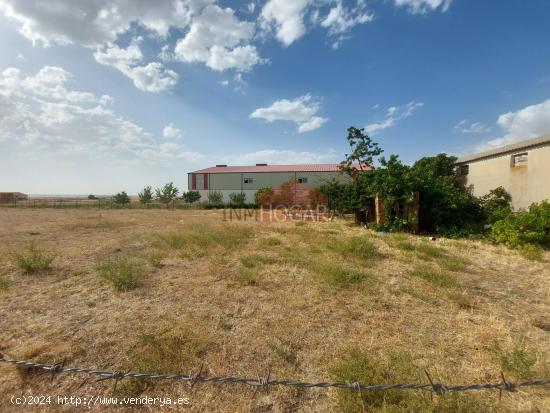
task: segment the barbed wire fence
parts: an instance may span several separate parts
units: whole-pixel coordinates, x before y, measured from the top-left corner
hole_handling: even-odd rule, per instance
[[[423,390],[438,395],[443,395],[450,392],[458,392],[480,390],[494,390],[514,392],[521,387],[550,386],[550,379],[531,380],[515,382],[508,380],[501,371],[501,381],[490,383],[482,383],[459,385],[447,385],[433,380],[429,373],[425,370],[428,383],[369,384],[354,382],[310,382],[298,380],[279,380],[271,379],[271,371],[265,376],[259,376],[255,378],[249,378],[231,375],[217,376],[203,375],[204,366],[203,364],[196,374],[179,374],[173,375],[142,372],[100,370],[82,367],[67,367],[64,362],[52,364],[39,363],[32,361],[9,358],[0,353],[0,363],[7,363],[23,368],[41,371],[50,375],[52,381],[55,375],[63,373],[77,373],[96,377],[101,381],[110,379],[114,381],[113,393],[115,393],[117,384],[122,380],[127,378],[164,381],[181,382],[186,383],[192,387],[197,383],[219,383],[238,384],[255,387],[253,398],[259,389],[265,389],[271,386],[284,386],[302,388],[330,388],[355,390],[360,393],[364,391],[413,390]]]

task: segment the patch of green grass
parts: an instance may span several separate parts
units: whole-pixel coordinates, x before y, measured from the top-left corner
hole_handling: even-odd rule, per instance
[[[249,286],[253,285],[257,285],[257,269],[255,268],[249,268],[242,266],[240,266],[237,273],[237,281],[243,285],[247,285]]]
[[[251,236],[252,232],[250,228],[239,225],[231,225],[217,226],[206,224],[200,225],[190,225],[186,228],[179,231],[157,234],[156,239],[157,244],[161,247],[166,247],[172,249],[184,249],[207,252],[213,249],[218,248],[229,250],[236,248]]]
[[[27,249],[22,252],[15,254],[15,265],[26,273],[30,274],[40,272],[48,269],[50,265],[54,258],[54,256],[49,254],[35,245],[36,244],[31,244]]]
[[[179,374],[196,370],[197,366],[197,358],[205,353],[208,342],[207,336],[189,327],[186,326],[174,329],[172,327],[157,331],[140,332],[134,345],[128,350],[128,365],[122,368],[140,372],[152,372],[164,374]],[[117,388],[117,395],[124,397],[136,397],[155,386],[159,385],[158,381],[129,378],[121,382]]]
[[[308,224],[304,221],[296,221],[295,224],[295,226],[300,227],[305,226]]]
[[[255,253],[241,257],[240,261],[243,266],[247,268],[254,268],[263,265],[275,264],[278,260],[274,257],[258,254]]]
[[[518,248],[518,253],[524,258],[528,260],[535,261],[542,261],[544,256],[542,248],[536,245],[530,244],[525,244],[527,245],[523,245]]]
[[[470,263],[468,259],[458,256],[454,256],[444,255],[439,258],[438,261],[439,264],[444,270],[456,272],[464,271]]]
[[[349,268],[345,266],[327,263],[320,263],[313,266],[314,271],[319,275],[323,283],[332,287],[340,287],[358,283],[369,277],[368,273]]]
[[[98,270],[100,275],[114,286],[117,291],[126,291],[136,288],[146,272],[145,262],[136,258],[122,255],[117,255],[108,259],[98,266]]]
[[[415,250],[418,254],[427,258],[440,258],[445,256],[446,252],[443,248],[432,245],[427,242],[422,242],[415,245]]]
[[[267,237],[259,240],[259,245],[262,247],[273,247],[278,246],[282,244],[282,242],[279,238],[273,237]]]
[[[499,355],[500,367],[504,372],[512,374],[518,378],[529,378],[532,372],[532,370],[538,358],[533,354],[531,354],[527,351],[524,339],[520,339],[515,345],[512,351],[507,352],[499,351]]]
[[[436,305],[438,304],[437,300],[429,295],[418,289],[409,286],[401,287],[401,291],[415,298],[424,302],[432,305]]]
[[[402,241],[392,242],[389,244],[393,247],[406,252],[414,252],[416,248],[414,243],[410,241],[406,240]]]
[[[329,241],[328,247],[346,256],[356,257],[367,260],[372,259],[377,252],[377,247],[368,239],[364,237],[359,237],[358,236],[345,239],[338,239]]]
[[[0,291],[7,290],[10,285],[10,283],[4,274],[0,274]]]
[[[436,269],[429,265],[423,264],[419,264],[411,269],[410,274],[413,276],[419,277],[427,281],[436,286],[440,287],[444,287],[448,288],[457,286],[458,282],[456,278],[445,271],[440,269]]]
[[[337,393],[335,411],[348,413],[363,412],[442,412],[472,412],[487,411],[484,406],[471,394],[463,395],[455,393],[439,396],[432,401],[426,393],[406,390],[392,390],[380,392],[374,391],[363,391],[359,393],[352,389],[338,389]],[[415,365],[410,354],[405,352],[396,352],[389,355],[385,360],[354,347],[343,352],[343,357],[334,364],[331,369],[332,380],[340,382],[356,382],[364,384],[382,384],[416,382],[424,382],[427,380],[422,375],[420,368]]]

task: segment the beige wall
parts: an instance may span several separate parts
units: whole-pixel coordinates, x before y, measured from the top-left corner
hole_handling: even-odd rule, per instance
[[[495,156],[491,158],[471,161],[464,163],[469,165],[469,172],[466,178],[466,183],[473,186],[474,195],[479,196],[487,194],[490,190],[500,186],[504,187],[512,196],[512,204],[515,209],[526,208],[532,203],[546,199],[550,199],[550,145],[538,148]],[[528,160],[526,165],[512,166],[511,159],[513,154],[528,152]]]

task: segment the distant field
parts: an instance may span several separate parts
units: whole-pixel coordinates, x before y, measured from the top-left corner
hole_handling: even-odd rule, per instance
[[[502,370],[509,379],[550,378],[550,253],[540,263],[526,260],[513,251],[481,241],[430,240],[409,235],[376,234],[341,221],[326,223],[290,223],[224,222],[221,211],[179,210],[4,209],[0,209],[0,353],[49,363],[65,360],[68,365],[114,370],[196,373],[204,362],[203,374],[257,377],[271,370],[271,378],[313,381],[355,381],[377,383],[426,382],[424,368],[437,380],[449,384],[499,382]],[[190,390],[185,384],[140,382],[126,379],[117,385],[117,395],[190,397],[192,411],[241,412],[279,412],[362,411],[358,393],[353,391],[275,387],[252,396],[253,389],[239,385],[200,383]],[[422,392],[393,392],[363,396],[367,411],[550,411],[550,388],[537,387],[503,394],[500,402],[498,391],[475,391],[433,398]],[[25,393],[59,395],[112,395],[113,381],[83,383],[84,376],[59,375],[51,385],[49,375],[38,375],[0,363],[0,411],[23,411],[10,405],[7,395]]]

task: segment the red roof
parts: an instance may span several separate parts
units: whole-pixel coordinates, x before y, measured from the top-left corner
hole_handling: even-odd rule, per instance
[[[294,165],[274,165],[252,166],[216,166],[190,172],[191,173],[247,173],[270,172],[336,172],[340,171],[340,164],[296,164]],[[368,169],[373,169],[365,165],[362,168],[366,170]],[[355,168],[360,169],[359,164],[355,164]]]

